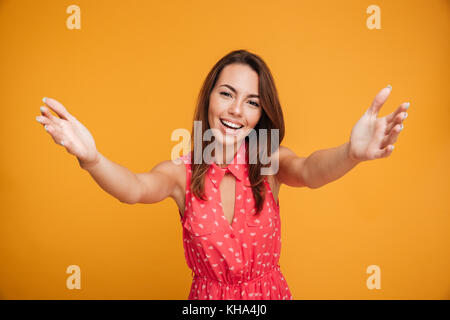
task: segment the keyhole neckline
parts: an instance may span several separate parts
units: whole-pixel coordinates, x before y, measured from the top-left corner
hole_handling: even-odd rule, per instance
[[[246,143],[242,143],[240,147],[232,161],[227,166],[223,168],[218,165],[214,162],[212,162],[208,171],[208,175],[210,179],[216,188],[219,188],[221,181],[226,173],[227,172],[231,172],[235,177],[237,179],[241,181],[245,179],[245,176],[247,172],[248,168],[246,161]]]

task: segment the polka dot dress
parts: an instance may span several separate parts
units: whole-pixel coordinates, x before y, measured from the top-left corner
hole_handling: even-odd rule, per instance
[[[185,214],[180,219],[183,229],[183,244],[186,261],[193,274],[193,279],[188,299],[203,300],[293,300],[292,296],[285,279],[280,269],[279,260],[281,248],[279,204],[275,202],[266,176],[264,181],[266,188],[265,202],[261,214],[255,218],[255,205],[248,175],[248,165],[245,161],[245,152],[248,143],[242,143],[233,160],[226,168],[222,168],[214,163],[211,164],[205,180],[205,194],[207,199],[203,201],[190,193],[191,164],[191,154],[180,157],[186,167]],[[222,209],[221,196],[219,187],[222,179],[228,171],[236,177],[235,192],[235,203],[234,218],[231,224],[227,221]]]

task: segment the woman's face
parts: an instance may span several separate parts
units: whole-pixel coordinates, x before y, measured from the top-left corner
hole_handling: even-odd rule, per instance
[[[218,130],[219,134],[213,131],[217,142],[223,145],[239,144],[257,124],[261,116],[262,112],[258,95],[259,81],[258,74],[247,65],[235,63],[223,68],[215,85],[211,93],[209,101],[208,119],[210,128]],[[238,127],[235,129],[230,127]]]

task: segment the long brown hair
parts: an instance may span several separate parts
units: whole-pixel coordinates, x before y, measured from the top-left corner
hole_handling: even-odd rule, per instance
[[[208,74],[203,84],[197,100],[197,106],[194,115],[194,121],[201,121],[201,137],[203,137],[205,131],[210,129],[208,118],[209,101],[210,95],[223,68],[229,64],[238,63],[247,65],[255,71],[259,77],[259,86],[260,106],[263,110],[259,121],[254,129],[257,133],[261,129],[267,129],[267,145],[265,150],[271,150],[272,140],[271,129],[279,129],[279,141],[276,147],[277,150],[284,136],[285,128],[283,115],[276,88],[271,72],[265,62],[257,55],[244,50],[236,50],[227,54],[217,62]],[[260,173],[262,168],[271,164],[261,164],[257,156],[257,163],[251,164],[248,162],[249,156],[249,152],[263,152],[264,147],[260,146],[259,135],[256,135],[257,139],[257,150],[246,148],[246,158],[249,165],[249,178],[255,202],[256,215],[262,210],[265,198],[265,187],[263,182],[264,178]],[[206,200],[204,189],[204,177],[209,168],[210,164],[205,163],[203,158],[200,154],[201,163],[194,163],[196,148],[192,142],[191,145],[192,165],[191,192],[199,199]],[[202,147],[200,151],[205,149],[209,142],[202,139]],[[194,140],[194,122],[191,133],[191,142]],[[247,135],[242,143],[248,143],[249,136]]]

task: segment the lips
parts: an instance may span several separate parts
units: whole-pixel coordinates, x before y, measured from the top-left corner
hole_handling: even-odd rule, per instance
[[[243,126],[243,125],[237,122],[226,119],[220,119],[220,122],[226,127],[230,129],[237,130],[242,128]],[[226,122],[234,124],[235,126],[233,126],[229,124]],[[236,126],[240,126],[238,127],[234,127]]]

